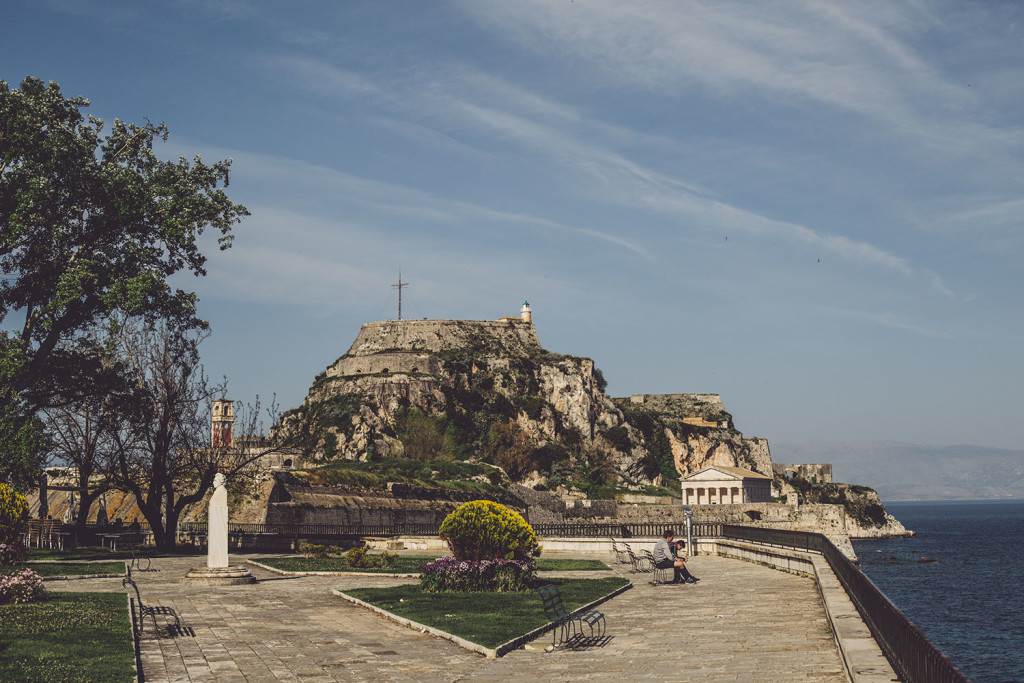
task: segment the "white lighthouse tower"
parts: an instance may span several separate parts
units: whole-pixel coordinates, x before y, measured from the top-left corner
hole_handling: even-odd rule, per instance
[[[521,318],[523,322],[528,323],[532,323],[532,313],[530,305],[528,301],[524,301],[521,311]]]

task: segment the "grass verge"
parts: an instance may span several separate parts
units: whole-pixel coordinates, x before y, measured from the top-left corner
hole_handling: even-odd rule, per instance
[[[361,572],[395,574],[418,573],[421,565],[437,558],[433,556],[403,556],[398,557],[394,565],[386,568],[351,568],[344,557],[328,558],[285,557],[269,558],[260,558],[258,562],[283,571],[296,572],[310,572],[314,571],[331,572]]]
[[[125,574],[125,563],[121,561],[110,561],[108,562],[87,562],[65,563],[50,562],[44,563],[30,563],[25,566],[35,571],[43,578],[59,576],[83,576],[105,574]]]
[[[609,570],[608,565],[599,560],[587,559],[555,558],[539,558],[537,562],[539,571],[602,571]]]
[[[13,605],[0,605],[0,679],[6,683],[32,683],[54,681],[91,681],[95,683],[131,681],[134,677],[134,650],[126,600],[124,594],[82,593],[49,593],[45,601]]]
[[[82,546],[69,549],[29,549],[27,553],[28,561],[82,560],[86,561],[97,560],[130,559],[134,556],[130,550],[122,549],[115,551],[99,546]],[[196,547],[185,545],[176,547],[174,555],[191,555],[206,554],[205,547]],[[161,557],[169,555],[151,546],[147,546],[139,549],[142,556],[155,557]]]
[[[423,593],[418,586],[399,586],[386,588],[345,589],[346,594],[408,619],[436,628],[489,648],[494,648],[547,623],[540,598],[534,593]],[[557,585],[567,609],[572,610],[596,600],[629,583],[626,579],[618,577],[595,579],[554,579],[543,582]]]
[[[290,557],[266,558],[257,560],[262,564],[284,571],[295,572],[310,572],[314,571],[333,572],[350,572],[395,573],[401,574],[418,573],[420,565],[435,560],[437,556],[399,555],[394,566],[387,568],[351,568],[344,557],[315,559],[302,557]],[[596,571],[609,569],[606,564],[597,560],[550,558],[539,558],[537,562],[539,571]]]

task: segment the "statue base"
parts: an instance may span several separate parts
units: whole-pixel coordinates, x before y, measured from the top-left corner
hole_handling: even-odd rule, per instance
[[[180,583],[191,585],[217,586],[250,584],[255,583],[256,579],[247,568],[241,566],[225,567],[204,567],[192,568],[185,576],[180,579]]]

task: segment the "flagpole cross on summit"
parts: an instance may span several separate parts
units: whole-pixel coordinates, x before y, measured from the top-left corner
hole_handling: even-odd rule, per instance
[[[401,273],[399,273],[399,280],[397,284],[393,284],[390,286],[398,288],[398,320],[401,321],[402,319],[402,288],[409,286],[410,283],[407,282],[403,283],[401,279]]]

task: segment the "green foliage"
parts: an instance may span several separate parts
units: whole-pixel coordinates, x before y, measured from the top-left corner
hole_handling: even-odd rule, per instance
[[[308,456],[322,445],[328,458],[337,454],[337,437],[332,431],[351,435],[354,429],[352,420],[359,412],[365,400],[363,396],[351,394],[339,394],[314,403],[307,402],[299,408],[286,412],[282,418],[292,418],[296,427],[296,432],[292,438],[292,443],[303,451],[304,455]]]
[[[27,564],[42,577],[67,576],[124,575],[125,562],[84,562],[64,563],[58,562],[36,563]]]
[[[200,250],[200,237],[208,227],[218,231],[221,249],[230,246],[232,226],[249,213],[243,206],[231,202],[222,188],[228,185],[230,159],[207,165],[198,158],[164,161],[153,151],[154,141],[165,141],[169,132],[163,124],[127,124],[116,119],[105,134],[103,122],[82,112],[90,103],[81,97],[65,98],[57,85],[28,77],[17,90],[0,80],[0,273],[5,281],[0,291],[0,323],[15,310],[24,322],[15,337],[26,361],[12,384],[15,391],[32,393],[36,406],[59,394],[89,390],[80,373],[89,365],[85,353],[71,342],[116,312],[151,320],[172,320],[180,328],[201,328],[207,325],[196,316],[196,294],[169,286],[168,280],[181,271],[204,276],[206,258]]]
[[[447,423],[444,418],[427,415],[416,409],[400,408],[395,414],[396,425],[395,429],[396,435],[403,445],[405,458],[419,461],[450,460],[454,458],[455,444],[451,435],[447,429]]]
[[[317,559],[338,557],[345,554],[345,550],[341,547],[322,544],[313,544],[306,542],[302,542],[299,547],[299,551],[306,559]]]
[[[533,460],[534,448],[528,436],[513,419],[507,422],[492,424],[488,436],[488,441],[485,456],[486,460],[501,467],[513,482],[521,481],[527,474],[535,469],[535,464]]]
[[[652,479],[659,474],[663,475],[665,481],[678,481],[679,474],[676,469],[670,443],[665,433],[666,426],[660,418],[644,410],[632,409],[627,406],[622,409],[627,422],[643,435],[647,454],[640,463],[640,472],[648,479]]]
[[[576,470],[577,480],[589,499],[613,499],[616,491],[614,484],[615,472],[614,465],[610,454],[599,449],[590,449],[583,452],[578,459]]]
[[[530,394],[518,398],[515,402],[515,408],[519,411],[524,412],[531,420],[541,420],[544,409],[550,406],[549,402],[536,395]]]
[[[540,548],[533,530],[518,513],[502,505],[488,501],[474,501],[460,506],[445,519],[440,528],[439,535],[449,546],[456,558],[463,560],[517,559],[523,560],[540,555]]]
[[[42,460],[46,442],[41,421],[34,416],[23,395],[15,388],[24,366],[24,355],[16,342],[0,331],[0,454],[0,480],[9,482],[19,489],[26,490],[33,487],[42,473]]]
[[[602,371],[598,368],[594,367],[593,373],[597,388],[600,392],[604,393],[607,388],[607,382],[604,376]]]
[[[552,469],[557,463],[561,463],[567,461],[569,457],[568,452],[564,446],[555,442],[551,442],[534,450],[532,458],[538,471],[550,473]]]
[[[609,440],[614,448],[624,453],[628,453],[631,450],[632,444],[628,429],[622,426],[616,426],[606,430],[604,433],[605,438]]]
[[[389,553],[385,551],[378,555],[369,554],[365,547],[358,547],[350,550],[346,553],[346,559],[348,566],[354,569],[368,569],[366,568],[378,569],[393,568],[397,559],[398,555],[394,553]]]
[[[6,484],[0,482],[0,544],[14,544],[19,538],[20,528],[28,514],[28,504],[26,498]]]
[[[387,459],[378,461],[360,461],[336,460],[321,468],[298,473],[312,484],[320,486],[333,486],[383,490],[389,481],[424,487],[470,493],[476,496],[485,496],[514,506],[526,506],[523,502],[503,486],[507,481],[500,471],[489,465],[456,461],[439,460],[426,462],[398,459]],[[487,478],[487,482],[474,480],[476,478]]]

